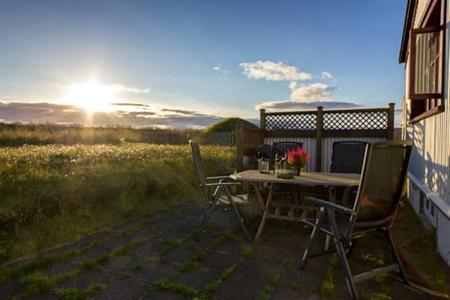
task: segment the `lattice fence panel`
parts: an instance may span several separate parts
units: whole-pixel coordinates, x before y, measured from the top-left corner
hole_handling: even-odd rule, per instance
[[[355,112],[328,112],[324,111],[323,126],[323,130],[340,130],[373,129],[387,129],[388,123],[388,111],[371,111],[363,112],[365,111]]]
[[[312,130],[316,129],[316,120],[317,118],[315,112],[310,114],[290,114],[282,115],[284,114],[270,115],[266,115],[266,130]]]

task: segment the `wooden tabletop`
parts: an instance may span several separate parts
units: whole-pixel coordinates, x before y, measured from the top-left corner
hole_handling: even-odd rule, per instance
[[[324,186],[326,187],[333,186],[350,187],[359,185],[360,178],[360,174],[335,173],[315,172],[301,172],[301,175],[290,179],[277,178],[273,172],[268,174],[263,174],[256,170],[248,170],[230,175],[230,178],[237,181],[252,182],[267,182],[278,183],[293,184],[311,186]]]

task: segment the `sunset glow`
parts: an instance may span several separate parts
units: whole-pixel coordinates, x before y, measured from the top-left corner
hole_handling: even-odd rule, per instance
[[[61,101],[63,103],[78,106],[90,113],[95,112],[109,112],[115,109],[111,104],[118,101],[119,93],[121,89],[119,85],[109,85],[100,83],[95,81],[90,81],[92,82],[76,83],[67,87],[64,95]]]

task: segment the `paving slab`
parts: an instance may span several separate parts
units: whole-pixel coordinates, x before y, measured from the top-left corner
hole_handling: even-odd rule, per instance
[[[28,272],[41,272],[50,280],[78,269],[76,275],[59,282],[53,291],[24,296],[26,285],[23,281],[26,273],[0,285],[0,299],[8,299],[19,295],[26,299],[58,299],[58,289],[76,288],[85,293],[94,285],[101,285],[102,289],[89,296],[95,299],[185,299],[197,298],[214,299],[320,299],[321,289],[329,267],[330,255],[320,256],[310,260],[305,271],[297,268],[311,230],[300,224],[272,221],[268,222],[260,242],[246,241],[232,211],[216,210],[200,239],[196,240],[194,236],[203,217],[204,209],[191,202],[178,205],[150,214],[141,216],[58,248],[42,253],[37,259],[51,255],[61,255],[73,250],[75,254],[40,267],[33,268]],[[377,279],[358,284],[362,300],[389,295],[393,299],[428,299],[427,295],[406,287],[394,279],[385,281]],[[380,258],[385,262],[389,263],[389,250],[377,245],[382,245],[381,236],[372,236],[367,241],[358,243],[352,256],[351,265],[357,272],[376,266]],[[327,299],[349,299],[341,271],[337,266],[332,275],[335,287]],[[12,268],[29,264],[37,258],[29,258],[10,266]],[[324,238],[320,236],[313,251],[322,250]],[[90,269],[80,269],[81,265],[89,261],[93,263]],[[249,226],[256,230],[258,223],[254,222]],[[132,246],[135,241],[141,241],[137,247]],[[109,259],[98,260],[104,256]]]

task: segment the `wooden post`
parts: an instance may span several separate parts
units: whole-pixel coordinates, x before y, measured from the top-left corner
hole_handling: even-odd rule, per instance
[[[388,140],[392,140],[394,137],[394,126],[395,108],[395,103],[389,103],[388,113],[387,122],[387,138]]]
[[[265,130],[266,128],[266,124],[265,109],[260,109],[260,129]]]
[[[324,107],[321,106],[317,107],[316,126],[316,171],[321,173],[322,169],[322,140],[323,120],[323,108]]]
[[[236,154],[236,170],[238,171],[242,170],[243,148],[244,147],[243,142],[243,124],[237,124],[235,128],[235,134]]]

